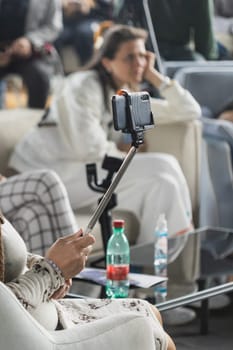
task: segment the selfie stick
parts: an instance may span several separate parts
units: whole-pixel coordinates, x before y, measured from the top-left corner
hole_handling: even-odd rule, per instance
[[[113,172],[109,174],[101,186],[97,184],[95,169],[94,165],[92,164],[87,165],[88,183],[93,190],[100,192],[104,192],[103,196],[100,200],[98,205],[84,233],[87,234],[91,232],[98,219],[101,225],[104,248],[106,249],[108,240],[111,234],[111,218],[108,214],[108,210],[113,208],[116,204],[115,194],[113,193],[116,188],[134,156],[137,151],[138,147],[144,143],[144,130],[154,126],[153,117],[150,109],[143,110],[142,113],[149,117],[144,125],[144,118],[138,118],[141,110],[137,104],[133,106],[130,94],[125,90],[118,91],[118,95],[124,97],[125,105],[124,109],[113,108],[113,113],[114,125],[116,130],[121,130],[126,133],[130,133],[132,138],[132,144],[130,149],[120,166],[116,162],[116,158],[114,161],[114,167],[112,163],[111,166]],[[126,124],[123,128],[119,128],[117,123],[114,122],[120,118],[121,113],[126,113]],[[142,96],[136,98],[136,101],[142,104],[146,103],[147,108],[149,102],[148,93],[143,92],[143,96],[147,98],[143,100]],[[110,180],[114,171],[118,170],[111,183]],[[95,186],[93,186],[92,181],[94,178]],[[113,96],[112,101],[116,101]],[[106,164],[102,167],[107,168]]]

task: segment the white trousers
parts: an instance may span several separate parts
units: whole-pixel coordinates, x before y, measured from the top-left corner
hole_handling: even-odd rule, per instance
[[[184,234],[190,231],[192,227],[192,210],[188,187],[181,169],[176,159],[171,155],[155,153],[137,153],[133,159],[116,189],[118,204],[118,209],[124,209],[131,210],[139,220],[140,224],[138,243],[147,242],[153,240],[153,234],[158,217],[160,213],[164,213],[168,222],[169,237]],[[60,175],[67,189],[71,203],[72,209],[78,209],[88,205],[96,204],[101,194],[93,191],[87,185],[85,164],[78,163],[72,163],[65,175],[61,171]],[[106,176],[106,172],[101,168],[101,164],[98,164],[98,179],[101,183],[101,178]]]

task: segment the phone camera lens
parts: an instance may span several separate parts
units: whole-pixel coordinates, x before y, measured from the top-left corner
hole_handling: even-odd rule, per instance
[[[149,95],[147,94],[145,94],[141,96],[141,100],[146,101],[150,100],[149,99]]]

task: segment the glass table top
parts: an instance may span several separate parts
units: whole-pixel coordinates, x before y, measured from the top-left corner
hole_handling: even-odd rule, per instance
[[[233,229],[205,227],[196,230],[188,234],[188,238],[195,236],[199,238],[200,246],[200,265],[199,278],[204,279],[226,275],[233,274]],[[148,243],[131,246],[131,251],[130,255],[131,267],[130,272],[149,274],[153,274],[154,245],[152,241]],[[187,240],[187,236],[185,240],[181,237],[177,239],[170,238],[168,242],[169,246],[169,251],[173,251],[169,259],[174,260],[174,250],[179,251],[179,245],[183,248]],[[104,257],[101,262],[94,267],[104,268]],[[223,283],[220,280],[219,284]]]
[[[201,302],[200,330],[202,334],[206,334],[208,329],[208,299],[217,295],[233,291],[233,282],[225,282],[224,276],[233,275],[233,229],[221,228],[204,227],[195,230],[187,235],[188,239],[198,238],[199,244],[199,274],[196,282],[203,281],[199,284],[199,288],[197,291],[171,299],[156,305],[160,311],[164,311],[178,307],[192,304],[194,302]],[[153,268],[154,246],[153,242],[131,246],[131,272],[153,273]],[[81,292],[82,296],[95,297],[105,297],[104,286],[94,285],[87,282],[84,282],[85,288],[85,292]],[[170,238],[168,242],[170,252],[172,252],[169,257],[170,261],[175,257],[174,250],[182,250],[185,244],[187,239],[174,239]],[[218,283],[210,288],[207,280],[217,278]],[[74,289],[74,293],[80,293],[80,280],[75,280],[74,285],[77,283],[77,289]],[[92,288],[96,288],[97,295],[91,295]],[[104,258],[100,261],[100,266],[104,267]],[[145,290],[149,290],[154,291],[150,287]],[[73,289],[70,292],[73,293]],[[147,292],[143,294],[147,295]]]

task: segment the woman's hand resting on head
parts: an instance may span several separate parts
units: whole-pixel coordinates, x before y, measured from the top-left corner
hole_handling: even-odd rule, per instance
[[[73,277],[81,271],[85,266],[86,261],[91,250],[92,246],[95,242],[95,237],[89,234],[82,236],[83,232],[81,229],[77,233],[60,238],[50,247],[45,256],[45,258],[53,261],[60,269],[65,280],[68,280]]]
[[[165,78],[166,77],[162,74],[155,68],[156,56],[153,52],[147,51],[146,53],[147,63],[145,67],[144,74],[144,79],[150,83],[158,89],[163,82]]]

